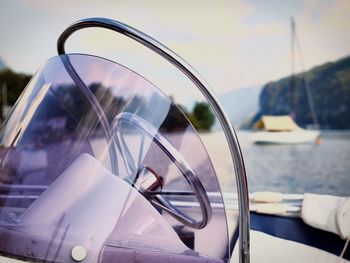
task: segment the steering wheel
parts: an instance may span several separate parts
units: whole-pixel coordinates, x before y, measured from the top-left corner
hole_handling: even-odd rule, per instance
[[[163,209],[176,219],[185,225],[197,229],[204,228],[210,220],[212,213],[211,206],[206,191],[199,179],[179,152],[152,124],[135,114],[124,112],[117,115],[112,124],[112,135],[114,136],[116,145],[122,155],[126,169],[129,175],[136,174],[136,180],[139,178],[141,173],[149,177],[153,177],[152,183],[150,187],[151,191],[141,191],[147,199],[157,208]],[[196,197],[200,207],[202,219],[198,221],[180,210],[163,196],[161,190],[152,195],[152,190],[162,188],[162,177],[155,172],[151,167],[141,165],[142,159],[142,154],[144,146],[145,135],[151,138],[155,143],[167,156],[175,165],[184,177],[191,188],[192,192],[189,192]],[[124,122],[132,125],[142,132],[141,142],[139,156],[136,164],[132,155],[123,135],[123,130],[121,127]],[[134,180],[133,185],[137,188],[137,184]],[[167,191],[166,195],[170,195],[173,193]],[[174,196],[175,195],[180,193],[173,192]]]

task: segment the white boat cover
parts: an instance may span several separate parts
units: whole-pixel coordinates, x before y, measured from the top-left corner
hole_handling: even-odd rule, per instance
[[[305,223],[313,227],[338,234],[342,239],[346,239],[350,238],[350,197],[341,197],[329,195],[321,195],[317,194],[305,193],[302,208],[302,218]]]
[[[274,131],[272,132],[281,131],[294,131],[302,129],[295,123],[291,117],[287,115],[279,116],[267,116],[263,115],[254,125],[254,129],[262,129],[266,131]]]

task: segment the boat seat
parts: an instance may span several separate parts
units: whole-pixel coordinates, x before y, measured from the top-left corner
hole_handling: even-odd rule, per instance
[[[335,262],[343,252],[343,262],[350,262],[350,249],[349,245],[346,246],[346,241],[336,234],[318,229],[305,224],[302,219],[293,217],[280,216],[260,214],[252,212],[250,217],[251,221],[251,262]],[[237,257],[238,247],[237,242],[232,242],[233,254],[232,258]],[[234,241],[238,239],[238,229],[235,237]]]

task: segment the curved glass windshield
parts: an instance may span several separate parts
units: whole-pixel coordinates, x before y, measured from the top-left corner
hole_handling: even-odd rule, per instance
[[[16,104],[1,130],[0,209],[0,255],[27,260],[51,262],[110,262],[117,259],[121,262],[142,262],[164,262],[170,258],[174,262],[227,262],[229,250],[226,216],[218,181],[210,159],[197,133],[180,108],[151,83],[132,71],[111,61],[88,55],[71,54],[54,57],[47,62],[32,79]]]

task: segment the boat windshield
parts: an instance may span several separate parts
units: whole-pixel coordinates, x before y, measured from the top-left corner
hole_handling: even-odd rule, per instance
[[[114,258],[120,258],[122,262],[135,262],[134,257],[145,258],[152,262],[164,262],[169,258],[177,258],[183,262],[227,262],[229,250],[226,216],[220,189],[213,165],[196,131],[180,108],[158,88],[138,74],[114,62],[90,55],[72,54],[53,57],[38,71],[26,88],[2,127],[0,157],[0,255],[27,260],[54,262],[73,262],[85,259],[89,262],[110,262]]]

